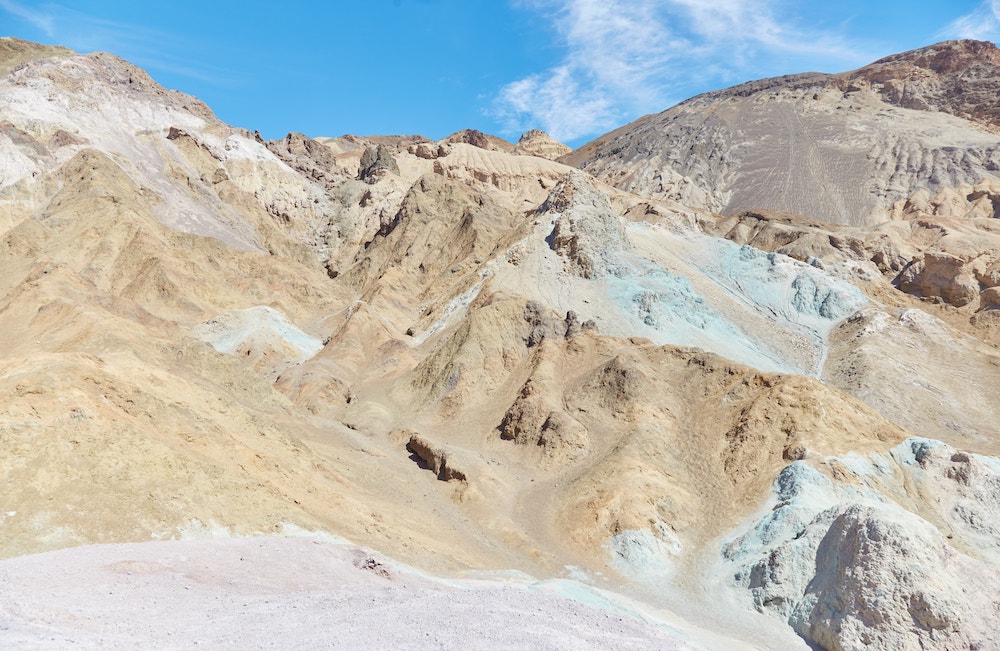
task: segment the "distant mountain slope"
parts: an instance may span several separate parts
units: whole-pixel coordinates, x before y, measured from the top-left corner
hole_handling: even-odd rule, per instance
[[[830,223],[861,225],[884,221],[892,204],[923,187],[930,192],[1000,174],[1000,50],[985,41],[951,41],[885,58],[856,71],[837,74],[807,73],[757,81],[695,97],[661,113],[647,116],[604,136],[563,157],[562,161],[579,167],[620,188],[655,197],[666,198],[728,214],[750,209],[769,209],[799,214]]]

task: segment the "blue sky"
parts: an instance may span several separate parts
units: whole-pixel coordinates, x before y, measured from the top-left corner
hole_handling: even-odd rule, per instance
[[[541,128],[573,146],[646,114],[660,111],[695,94],[762,77],[806,71],[836,72],[855,68],[886,55],[957,37],[1000,41],[1000,0],[908,0],[817,2],[807,0],[370,0],[284,1],[175,0],[171,2],[107,0],[0,0],[0,34],[67,46],[81,52],[109,51],[142,66],[160,83],[204,99],[223,120],[276,139],[293,130],[311,135],[418,133],[436,139],[463,128],[475,128],[512,139],[528,128]]]

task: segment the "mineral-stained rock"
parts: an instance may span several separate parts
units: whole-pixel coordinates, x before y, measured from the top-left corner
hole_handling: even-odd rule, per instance
[[[612,208],[606,194],[597,189],[589,178],[573,172],[555,187],[536,213],[539,217],[554,216],[555,223],[549,239],[550,247],[564,257],[573,273],[586,278],[594,278],[615,273],[622,266],[615,255],[626,249],[624,225]]]
[[[509,568],[557,579],[571,572],[676,610],[726,638],[714,648],[989,648],[1000,621],[996,570],[1000,562],[1000,405],[1000,356],[986,334],[1000,331],[1000,155],[990,116],[997,99],[992,46],[944,44],[841,76],[808,75],[769,80],[703,96],[586,147],[587,166],[617,188],[550,158],[566,149],[535,131],[514,144],[470,130],[438,143],[419,136],[312,138],[294,133],[276,142],[222,123],[193,98],[161,88],[135,67],[108,55],[78,55],[0,38],[0,475],[5,483],[0,556],[74,545],[154,538],[308,531],[344,536],[432,570]],[[366,554],[358,563],[401,591],[400,576]],[[764,199],[786,203],[806,215],[761,209]],[[703,580],[714,558],[722,575]]]
[[[1000,614],[1000,586],[995,569],[1000,557],[1000,530],[990,525],[997,515],[997,498],[1000,494],[1000,466],[987,459],[956,450],[935,440],[911,438],[896,446],[889,455],[826,460],[817,466],[814,461],[797,461],[786,466],[774,483],[775,504],[750,530],[724,547],[723,557],[736,568],[735,583],[748,591],[757,610],[785,618],[805,639],[824,649],[886,648],[965,649],[987,648],[992,626]],[[902,508],[888,496],[918,495],[933,496],[930,509],[922,508],[920,514]]]
[[[989,623],[969,620],[977,615],[969,610],[971,593],[978,593],[986,604],[996,599],[1000,585],[993,573],[953,550],[938,530],[914,516],[892,510],[852,505],[834,519],[816,551],[816,573],[791,618],[793,625],[805,637],[823,648],[838,651],[865,647],[884,648],[920,648],[924,649],[985,648],[990,638]],[[995,601],[991,605],[994,611],[1000,604]]]

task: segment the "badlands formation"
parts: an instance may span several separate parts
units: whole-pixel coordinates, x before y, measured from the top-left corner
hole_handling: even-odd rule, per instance
[[[419,136],[313,138],[293,133],[276,142],[222,123],[201,101],[159,86],[141,70],[109,54],[87,54],[0,38],[0,467],[4,488],[0,522],[0,639],[5,646],[84,647],[324,645],[366,648],[997,649],[1000,624],[1000,255],[1000,52],[988,42],[950,42],[894,56],[847,74],[785,76],[703,95],[617,130],[574,152],[535,130],[515,144],[470,129],[436,142]]]

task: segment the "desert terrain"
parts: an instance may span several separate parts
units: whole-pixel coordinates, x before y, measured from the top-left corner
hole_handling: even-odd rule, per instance
[[[296,134],[274,141],[219,120],[199,99],[161,87],[142,70],[109,53],[84,54],[3,37],[0,46],[0,470],[4,487],[0,517],[0,642],[18,648],[325,646],[339,648],[992,649],[1000,626],[1000,242],[1000,52],[990,43],[952,40],[837,75],[791,75],[703,95],[614,131],[574,151],[535,130],[514,143],[468,128],[447,137]]]

